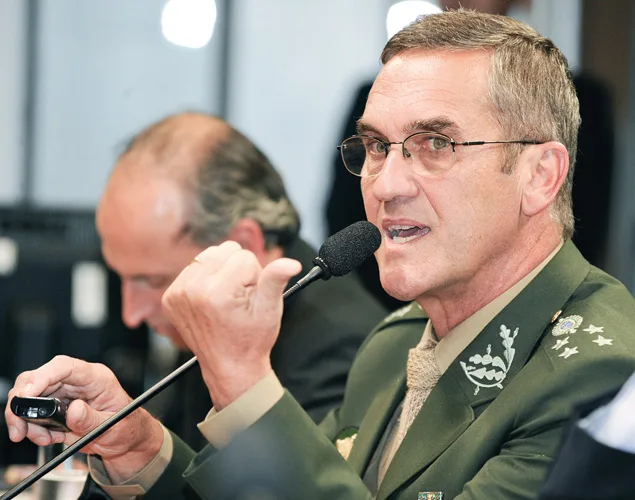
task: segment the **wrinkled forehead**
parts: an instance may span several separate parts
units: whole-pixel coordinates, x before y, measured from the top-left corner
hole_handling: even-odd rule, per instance
[[[489,76],[491,64],[490,52],[480,51],[416,51],[412,50],[395,56],[383,67],[371,89],[364,114],[358,124],[360,128],[370,127],[385,134],[393,133],[409,133],[421,128],[421,121],[444,124],[445,129],[436,131],[455,134],[464,131],[476,131],[485,127],[497,125],[489,99]]]

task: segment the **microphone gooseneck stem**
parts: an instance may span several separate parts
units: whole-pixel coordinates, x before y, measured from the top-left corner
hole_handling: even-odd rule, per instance
[[[303,277],[287,290],[282,295],[284,299],[290,296],[309,285],[311,283],[323,277],[324,271],[319,266],[315,266]]]
[[[97,438],[167,387],[198,364],[197,357],[192,357],[187,361],[131,402],[128,405],[64,450],[58,455],[38,469],[4,494],[0,500],[11,500],[42,477]],[[320,278],[323,273],[321,268],[316,266],[283,294],[284,300],[314,281]]]

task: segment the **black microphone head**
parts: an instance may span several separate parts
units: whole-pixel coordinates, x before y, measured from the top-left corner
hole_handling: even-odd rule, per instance
[[[381,244],[381,235],[377,227],[367,221],[358,221],[326,239],[313,262],[317,266],[324,272],[323,279],[328,279],[332,276],[342,276],[350,272],[375,252]]]

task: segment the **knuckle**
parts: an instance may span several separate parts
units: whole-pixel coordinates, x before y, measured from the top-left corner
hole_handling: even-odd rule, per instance
[[[241,259],[244,259],[244,262],[249,264],[252,265],[257,265],[259,264],[257,259],[254,253],[250,251],[245,249],[241,249],[238,253]]]
[[[94,363],[93,366],[97,375],[107,377],[115,377],[114,373],[109,367],[102,363]]]
[[[58,364],[67,364],[74,361],[73,358],[70,357],[66,355],[61,354],[57,354],[52,360],[53,363]]]
[[[23,372],[16,378],[14,387],[25,385],[31,379],[33,375],[33,371],[27,371]]]
[[[8,392],[7,397],[7,402],[6,409],[8,413],[10,406],[10,404],[11,400],[17,395],[17,391],[16,391],[15,387]]]
[[[169,289],[164,293],[164,294],[161,299],[161,306],[163,310],[167,312],[171,311],[172,300],[172,296]]]
[[[227,241],[222,244],[229,249],[231,250],[238,251],[242,250],[242,249],[241,245],[237,242],[232,240]]]
[[[213,245],[208,247],[197,256],[200,258],[201,264],[211,261],[215,260],[216,257],[220,251],[221,248],[223,248],[223,242],[219,245]]]
[[[248,280],[256,280],[262,270],[260,263],[255,255],[251,251],[247,250],[241,250],[239,258],[239,266],[240,274],[242,277],[241,281]]]
[[[163,294],[161,300],[163,305],[164,304],[169,304],[178,294],[179,287],[174,283],[172,283],[166,290]]]
[[[58,362],[62,366],[70,366],[74,370],[76,369],[81,370],[86,368],[91,364],[80,359],[67,356],[63,355],[60,355],[55,358],[59,358]]]

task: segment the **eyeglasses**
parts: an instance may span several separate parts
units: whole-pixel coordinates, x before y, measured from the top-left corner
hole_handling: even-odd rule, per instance
[[[366,135],[355,135],[343,141],[338,147],[344,164],[347,170],[354,175],[362,177],[369,177],[379,174],[390,151],[392,146],[401,144],[404,158],[413,160],[411,167],[414,172],[426,175],[435,175],[451,169],[455,160],[455,146],[475,146],[487,144],[522,144],[529,145],[542,144],[542,141],[524,140],[481,141],[457,142],[445,135],[431,132],[417,132],[407,137],[401,142],[391,142],[383,141],[375,137]]]

